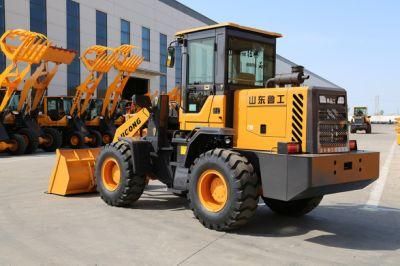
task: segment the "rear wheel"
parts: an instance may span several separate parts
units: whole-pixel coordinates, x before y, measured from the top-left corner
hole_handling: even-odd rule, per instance
[[[96,130],[91,130],[90,133],[92,141],[88,144],[91,147],[98,147],[102,146],[103,140],[102,141],[102,136],[100,132]]]
[[[12,147],[7,150],[7,152],[11,155],[23,155],[25,152],[27,146],[25,140],[23,136],[18,134],[14,134],[10,136],[10,141],[8,142],[12,144]]]
[[[188,198],[192,209],[196,218],[207,228],[218,230],[228,230],[236,228],[245,224],[254,215],[258,202],[258,197],[259,181],[253,167],[247,158],[234,151],[220,149],[216,149],[207,152],[196,159],[190,170],[190,174]]]
[[[119,141],[114,143],[108,144],[101,151],[96,162],[96,170],[95,175],[96,177],[97,189],[102,199],[108,204],[112,206],[123,207],[132,204],[140,198],[146,185],[146,176],[142,175],[136,175],[133,173],[132,156],[132,152],[128,144],[122,141]]]
[[[366,134],[371,134],[372,130],[372,129],[371,125],[367,125]]]
[[[291,216],[296,217],[302,216],[310,212],[318,206],[322,200],[323,196],[318,196],[320,197],[315,197],[297,200],[289,201],[288,202],[262,197],[265,203],[270,209],[276,213],[287,216]]]
[[[67,136],[67,145],[74,149],[78,149],[83,147],[84,145],[84,137],[82,133],[78,131],[73,131],[75,132],[70,132]]]
[[[26,145],[25,154],[30,154],[34,153],[37,149],[39,145],[39,138],[37,134],[33,131],[27,128],[23,128],[18,131],[19,136],[20,135],[22,135],[25,141]]]
[[[44,128],[43,130],[44,134],[41,136],[47,141],[41,145],[41,147],[44,151],[49,152],[54,152],[54,151],[62,146],[62,133],[57,130],[53,128]]]

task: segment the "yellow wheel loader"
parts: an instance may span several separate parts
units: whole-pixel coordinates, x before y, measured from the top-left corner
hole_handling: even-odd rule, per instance
[[[347,95],[345,89],[301,86],[306,78],[301,67],[294,67],[291,74],[275,75],[276,53],[276,40],[281,34],[229,23],[210,26],[177,32],[176,39],[168,49],[168,66],[172,67],[174,63],[175,46],[181,46],[183,77],[179,110],[178,127],[171,117],[169,96],[161,94],[156,104],[151,103],[149,96],[137,96],[132,103],[142,108],[117,129],[113,142],[100,149],[94,149],[58,152],[57,163],[51,176],[48,192],[63,195],[97,190],[104,201],[109,205],[121,207],[131,205],[141,197],[148,178],[157,179],[166,185],[172,192],[187,196],[195,217],[207,228],[218,230],[230,230],[246,224],[256,211],[260,196],[273,211],[282,215],[301,216],[313,210],[321,201],[324,195],[364,188],[379,177],[379,153],[358,150],[356,141],[349,139],[347,115]]]
[[[26,124],[20,114],[22,110],[21,105],[25,99],[21,100],[21,96],[26,96],[25,90],[21,93],[18,89],[23,80],[30,70],[32,64],[39,64],[47,52],[50,47],[50,43],[44,35],[37,33],[19,29],[15,30],[8,30],[0,37],[0,48],[10,63],[0,75],[0,81],[1,87],[5,88],[0,104],[0,121],[4,130],[2,139],[6,139],[11,136],[17,136],[14,140],[14,149],[16,154],[20,154],[22,149],[18,139],[20,134],[25,142],[25,153],[33,153],[37,148],[39,144],[39,137],[36,132]],[[4,133],[6,130],[8,137]],[[15,145],[19,146],[17,149]]]
[[[131,45],[121,45],[120,47],[116,48],[114,52],[118,54],[118,60],[115,61],[114,68],[118,71],[113,81],[107,89],[104,99],[92,99],[86,111],[86,116],[85,125],[90,129],[99,131],[101,133],[103,144],[107,144],[111,142],[114,136],[116,128],[115,121],[119,119],[120,115],[116,111],[121,98],[122,93],[132,73],[136,71],[137,67],[142,63],[143,58],[132,53],[135,46]]]
[[[360,130],[364,130],[366,134],[371,134],[372,130],[372,127],[370,118],[372,118],[368,115],[368,111],[367,107],[354,107],[354,112],[351,123],[351,130],[350,128],[351,133],[355,133]]]
[[[395,128],[397,135],[397,142],[400,146],[400,117],[396,118],[396,130]]]
[[[55,128],[49,127],[45,127],[41,128],[38,122],[38,117],[40,109],[40,105],[42,101],[50,83],[57,72],[60,64],[70,64],[76,55],[76,52],[53,46],[50,46],[47,50],[42,59],[40,64],[32,75],[25,82],[22,91],[15,92],[14,98],[16,99],[17,104],[9,113],[11,122],[14,128],[27,131],[34,135],[37,140],[36,142],[39,147],[48,152],[53,152],[62,146],[62,133]]]
[[[97,147],[102,145],[102,134],[97,130],[88,128],[85,124],[84,116],[94,93],[103,77],[115,63],[118,59],[118,53],[113,49],[104,46],[94,45],[85,50],[81,58],[82,61],[89,71],[89,74],[82,84],[76,88],[76,93],[74,97],[44,97],[42,112],[38,117],[39,126],[46,128],[54,128],[62,132],[65,146],[76,148],[81,148],[85,145],[92,147]]]

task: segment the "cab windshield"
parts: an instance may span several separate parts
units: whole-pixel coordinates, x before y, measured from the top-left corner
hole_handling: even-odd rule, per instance
[[[275,47],[273,44],[257,42],[253,40],[242,39],[234,37],[229,37],[228,64],[228,83],[234,85],[254,86],[259,87],[264,85],[268,79],[274,77],[275,59]]]
[[[367,114],[367,108],[363,107],[358,107],[354,108],[354,115],[357,116],[366,116]]]

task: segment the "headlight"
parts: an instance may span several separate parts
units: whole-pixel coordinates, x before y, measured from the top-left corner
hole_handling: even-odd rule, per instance
[[[339,96],[337,102],[337,104],[341,104],[341,105],[345,104],[345,97],[343,96]]]
[[[326,102],[326,97],[322,95],[320,95],[319,98],[321,104],[325,104],[327,101]]]
[[[99,119],[102,120],[105,118],[103,116],[99,116]]]

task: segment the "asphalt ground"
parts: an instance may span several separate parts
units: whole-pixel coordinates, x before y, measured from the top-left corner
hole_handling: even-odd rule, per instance
[[[358,140],[359,149],[381,151],[381,179],[363,190],[325,196],[320,206],[308,215],[301,218],[286,218],[273,213],[261,201],[255,216],[245,227],[229,233],[212,231],[205,228],[195,219],[185,200],[169,193],[161,183],[151,182],[140,200],[129,208],[110,208],[95,194],[66,197],[45,194],[49,177],[55,158],[54,154],[39,153],[31,156],[14,157],[0,156],[0,265],[39,265],[57,264],[66,265],[182,265],[342,265],[400,265],[400,146],[395,144],[394,126],[376,124],[371,135],[355,134],[351,137]]]

